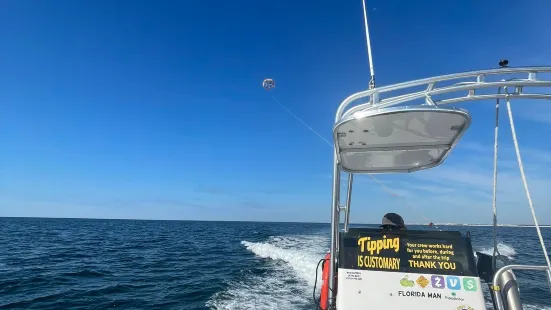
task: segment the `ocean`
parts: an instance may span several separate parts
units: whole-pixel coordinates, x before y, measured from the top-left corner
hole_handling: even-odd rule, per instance
[[[22,218],[0,218],[0,309],[264,309],[316,309],[312,294],[314,285],[316,265],[329,248],[329,225],[304,223],[216,222]],[[499,227],[499,251],[515,263],[546,264],[537,239],[535,228]],[[551,309],[551,294],[544,274],[536,272],[516,272],[525,309]],[[471,232],[474,250],[492,253],[491,227],[440,227]],[[547,245],[551,245],[551,229],[544,227],[543,232]]]

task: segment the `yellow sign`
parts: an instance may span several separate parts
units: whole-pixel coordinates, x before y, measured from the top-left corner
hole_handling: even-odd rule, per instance
[[[358,244],[361,252],[368,251],[371,255],[375,254],[379,254],[383,250],[394,250],[395,252],[399,252],[400,246],[400,237],[391,238],[387,238],[386,235],[383,235],[383,239],[375,240],[371,240],[371,237],[363,237],[358,239]]]
[[[371,256],[365,255],[366,256],[358,255],[358,267],[370,268],[379,269],[389,269],[398,270],[400,267],[400,258],[379,257],[375,256]]]
[[[476,264],[472,257],[470,250],[470,241],[459,233],[419,231],[396,232],[396,233],[378,229],[351,229],[349,233],[346,233],[340,243],[340,254],[339,268],[352,269],[374,270],[386,272],[409,272],[417,274],[416,278],[412,280],[416,287],[420,288],[415,281],[420,274],[427,273],[441,273],[447,275],[455,275],[468,276],[477,275]]]
[[[455,270],[456,268],[456,263],[454,262],[437,262],[433,261],[413,260],[408,260],[409,264],[409,267],[414,268],[436,269]]]
[[[429,284],[429,280],[427,279],[422,275],[416,280],[417,284],[418,284],[423,288],[424,288]]]
[[[379,254],[383,251],[390,250],[398,253],[400,249],[400,237],[388,238],[384,234],[381,239],[373,239],[370,237],[363,237],[358,239],[357,243],[360,253],[367,252],[368,255],[357,255],[357,267],[376,269],[381,269],[400,270],[400,258],[396,257],[374,256]]]

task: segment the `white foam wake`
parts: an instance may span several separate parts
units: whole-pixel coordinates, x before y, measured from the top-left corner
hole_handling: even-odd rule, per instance
[[[323,252],[318,251],[320,244],[316,243],[314,239],[321,239],[309,236],[308,240],[304,240],[296,239],[292,237],[288,238],[284,238],[278,237],[273,239],[271,243],[256,243],[244,241],[240,242],[250,251],[253,252],[256,256],[286,263],[288,267],[292,268],[297,277],[310,285],[314,284],[316,267],[318,261],[323,258]],[[296,247],[292,246],[294,243]]]
[[[298,236],[283,236],[271,237],[265,242],[254,242],[242,241],[241,244],[261,259],[265,259],[267,264],[266,274],[258,275],[248,274],[241,280],[230,283],[227,290],[215,294],[207,303],[207,307],[214,309],[220,309],[235,310],[239,309],[278,310],[309,308],[313,307],[312,292],[316,274],[316,267],[319,260],[323,258],[329,242],[328,236],[323,235],[302,235]],[[321,269],[318,278],[318,288],[321,278]]]
[[[328,248],[329,242],[328,236],[322,235],[296,235],[294,236],[278,236],[269,238],[266,242],[256,242],[242,241],[241,244],[258,258],[266,260],[267,265],[265,273],[260,274],[247,273],[240,279],[230,283],[226,290],[214,294],[206,304],[210,309],[239,310],[245,309],[266,310],[284,310],[313,308],[312,292],[316,274],[316,266],[319,260],[323,258]],[[498,243],[499,252],[510,259],[514,259],[517,253],[513,247],[504,243]],[[533,310],[551,310],[551,308],[532,305],[524,305],[524,309]],[[487,309],[492,309],[488,288],[482,286],[487,302]],[[494,247],[481,248],[479,252],[492,255]],[[321,269],[318,278],[318,290],[320,285]]]
[[[512,260],[514,260],[516,254],[517,254],[514,248],[513,247],[501,242],[497,244],[497,248],[500,254],[507,257]],[[493,253],[494,247],[492,246],[488,248],[484,248],[478,252],[480,252],[489,255],[493,255]]]

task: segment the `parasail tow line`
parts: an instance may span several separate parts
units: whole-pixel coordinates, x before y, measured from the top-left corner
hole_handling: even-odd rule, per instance
[[[277,103],[286,111],[296,119],[299,121],[311,131],[328,144],[332,147],[334,146],[326,139],[322,136],[306,123],[297,116],[285,106],[278,101],[273,94],[272,97],[276,103]]]
[[[334,145],[326,139],[300,118],[284,105],[272,94],[271,96],[273,100],[289,114],[292,116],[329,145],[330,147],[334,148]],[[406,198],[394,192],[387,186],[371,174],[367,174],[370,178],[381,186],[385,192],[389,193],[391,196],[405,200]],[[262,84],[264,89],[268,91],[275,88],[275,81],[272,79],[265,79]],[[431,221],[419,211],[411,205],[406,203],[406,206],[410,207],[410,208],[429,223],[434,223]],[[441,230],[437,225],[433,224],[436,229]]]

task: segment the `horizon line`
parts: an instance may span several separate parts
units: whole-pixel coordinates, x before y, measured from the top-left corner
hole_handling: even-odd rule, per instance
[[[198,222],[238,222],[261,223],[293,223],[316,224],[330,224],[330,222],[317,222],[285,221],[262,221],[240,220],[207,220],[185,219],[163,219],[119,218],[82,217],[59,217],[37,216],[0,216],[0,219],[4,218],[9,219],[68,219],[91,220],[116,220],[139,221],[175,221]],[[433,223],[433,225],[438,226],[480,226],[489,227],[493,226],[492,224],[476,223]],[[501,224],[497,223],[497,227],[535,227],[535,224],[511,224],[507,223]],[[349,223],[352,225],[381,225],[377,223]],[[407,223],[407,225],[416,226],[429,226],[429,224],[413,223]],[[551,227],[551,224],[540,224],[539,227]]]

